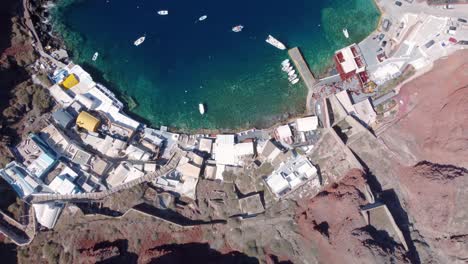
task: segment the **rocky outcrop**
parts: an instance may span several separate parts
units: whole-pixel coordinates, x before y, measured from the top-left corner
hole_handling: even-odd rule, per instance
[[[366,182],[363,172],[356,170],[351,170],[341,182],[330,187],[311,200],[300,202],[301,206],[296,216],[300,228],[300,232],[316,249],[319,263],[389,263],[394,262],[403,263],[408,262],[403,248],[398,244],[384,231],[377,230],[371,226],[367,226],[360,213],[360,207],[367,203],[364,194]]]
[[[127,240],[117,240],[112,242],[101,242],[89,248],[83,248],[78,250],[79,255],[77,259],[78,263],[87,264],[102,262],[113,263],[135,263],[138,257],[135,254],[127,252],[128,244]]]
[[[249,264],[250,263],[255,264],[260,262],[256,258],[248,256],[239,252],[234,251],[224,254],[210,248],[209,244],[195,243],[191,243],[187,244],[176,244],[159,246],[148,250],[148,254],[154,255],[150,262],[153,263],[169,264],[186,263],[241,263]]]
[[[466,202],[468,199],[468,170],[450,165],[441,165],[423,161],[412,167],[402,168],[401,173],[400,180],[406,194],[404,198],[405,206],[408,212],[414,220],[414,229],[416,229],[420,236],[419,240],[424,241],[426,250],[433,253],[433,255],[419,254],[423,263],[432,259],[440,263],[451,263],[462,262],[468,260],[468,224],[466,220],[468,217],[468,206]]]

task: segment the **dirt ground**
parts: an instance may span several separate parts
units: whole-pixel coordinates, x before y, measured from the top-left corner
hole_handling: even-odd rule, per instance
[[[422,162],[413,167],[408,167],[400,169],[400,182],[405,194],[404,201],[406,210],[414,220],[414,228],[430,247],[430,249],[420,244],[419,253],[421,262],[424,263],[432,259],[437,260],[441,263],[464,263],[468,257],[468,235],[466,234],[468,229],[468,206],[466,202],[468,199],[468,170],[448,165],[440,165],[427,162]]]
[[[462,50],[445,59],[437,61],[433,69],[428,73],[403,86],[397,100],[400,104],[399,121],[379,136],[392,151],[398,154],[402,163],[410,166],[421,160],[425,160],[441,164],[451,164],[461,167],[468,167],[468,119],[468,50]]]

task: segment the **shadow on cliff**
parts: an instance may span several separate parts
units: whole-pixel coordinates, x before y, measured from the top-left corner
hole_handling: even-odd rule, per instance
[[[125,264],[137,263],[138,257],[138,255],[134,253],[128,251],[128,241],[126,240],[117,240],[113,242],[103,242],[99,243],[94,246],[94,250],[113,247],[113,246],[118,248],[120,254],[117,256],[112,257],[103,261],[98,262],[96,263],[105,264],[114,264],[118,263]]]
[[[154,258],[148,263],[167,264],[190,263],[211,263],[234,264],[257,264],[259,263],[258,259],[246,255],[237,251],[230,252],[226,254],[223,254],[215,250],[210,248],[209,244],[195,243],[190,243],[186,244],[174,244],[159,246],[151,249],[151,251],[160,252],[169,252],[162,256]]]
[[[9,103],[7,98],[11,98],[10,91],[17,85],[25,81],[29,78],[29,75],[25,69],[17,65],[12,61],[8,67],[2,69],[0,64],[0,88],[1,86],[0,93],[0,109],[2,112],[4,108],[8,106]]]
[[[406,241],[409,249],[407,255],[411,263],[422,263],[411,236],[411,232],[410,228],[411,224],[407,213],[401,204],[399,199],[396,193],[393,189],[389,189],[381,192],[379,196],[380,200],[384,201],[395,220],[401,230]]]
[[[17,249],[16,245],[9,243],[8,244],[4,243],[0,243],[0,255],[2,258],[1,264],[2,263],[17,263]]]
[[[0,17],[0,55],[10,46],[10,36],[12,32],[12,26],[13,24],[11,19],[15,15],[15,11],[18,7],[18,3],[21,1],[15,0],[1,0]]]
[[[411,236],[411,232],[410,228],[411,224],[409,219],[408,214],[401,204],[398,196],[393,189],[383,190],[381,185],[377,178],[369,168],[365,162],[355,153],[353,152],[355,156],[361,164],[366,172],[366,176],[367,182],[370,187],[372,191],[376,196],[376,202],[380,201],[386,204],[394,219],[398,226],[402,232],[409,249],[407,253],[407,256],[411,263],[419,264],[421,261]]]

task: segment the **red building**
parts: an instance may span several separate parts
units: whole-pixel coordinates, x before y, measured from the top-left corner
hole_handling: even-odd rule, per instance
[[[367,82],[367,74],[365,70],[366,65],[358,46],[355,43],[336,52],[334,58],[337,70],[342,80],[346,80],[358,74],[358,75],[363,83]],[[362,80],[366,78],[366,81]]]

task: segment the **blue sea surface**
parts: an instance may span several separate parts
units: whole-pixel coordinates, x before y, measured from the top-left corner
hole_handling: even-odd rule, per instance
[[[59,2],[53,11],[54,19],[54,30],[62,36],[75,62],[85,66],[89,71],[100,73],[92,77],[105,82],[126,101],[130,112],[144,119],[154,126],[165,125],[187,130],[202,129],[230,129],[246,127],[265,127],[278,120],[305,111],[306,88],[301,82],[295,85],[289,84],[286,74],[281,71],[281,61],[288,58],[287,51],[282,51],[264,42],[269,33],[290,47],[300,47],[313,71],[318,74],[331,65],[331,59],[335,50],[362,39],[375,29],[380,15],[372,0],[235,0],[69,0]],[[207,111],[205,115],[199,115],[198,103],[204,103]],[[145,42],[137,47],[132,43],[141,36],[146,36]],[[244,26],[243,32],[235,33],[230,29],[239,24]],[[159,16],[157,10],[169,10],[169,16]],[[342,31],[346,27],[350,34],[349,40],[344,37]],[[93,62],[91,58],[95,52],[100,52],[97,61]],[[197,21],[203,14],[209,17],[203,21]]]

